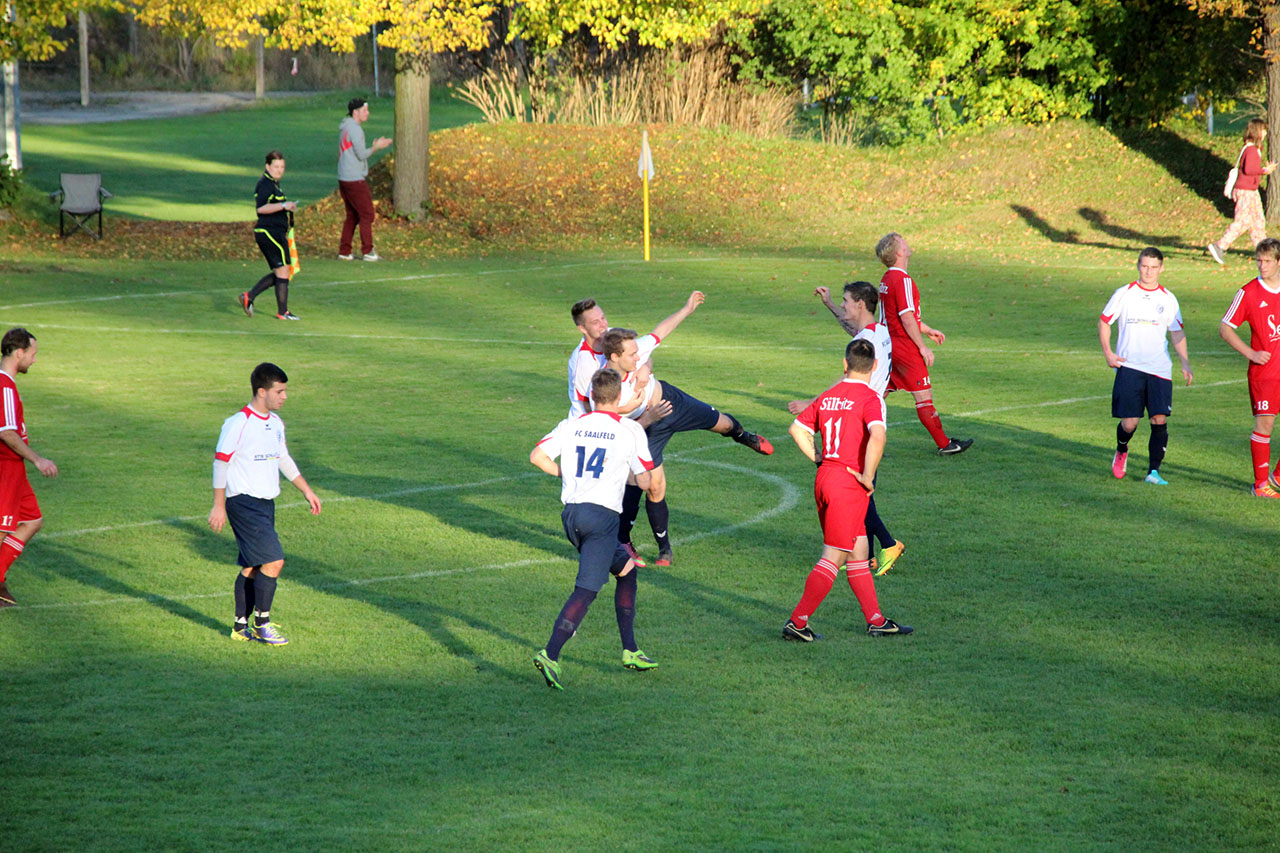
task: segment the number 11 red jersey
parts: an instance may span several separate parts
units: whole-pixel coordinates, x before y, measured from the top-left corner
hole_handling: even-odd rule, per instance
[[[795,422],[808,432],[821,434],[821,464],[846,466],[860,473],[864,470],[865,452],[870,434],[868,429],[874,424],[886,425],[886,412],[884,399],[865,382],[846,378],[820,395],[797,417]]]

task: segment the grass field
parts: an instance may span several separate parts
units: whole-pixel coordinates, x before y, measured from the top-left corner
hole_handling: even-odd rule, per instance
[[[336,190],[337,133],[348,99],[357,93],[368,98],[368,93],[337,92],[308,97],[277,99],[243,109],[167,119],[72,125],[27,125],[22,129],[26,183],[45,192],[57,189],[62,171],[101,171],[104,185],[117,196],[106,205],[110,214],[157,220],[237,222],[254,220],[253,193],[267,150],[280,149],[286,156],[287,172],[282,185],[290,198],[308,205]],[[432,97],[432,129],[453,127],[479,119],[478,111],[452,97],[448,90],[439,86]],[[394,99],[386,97],[371,100],[371,117],[365,128],[368,139],[394,135]]]
[[[40,336],[41,359],[20,383],[34,446],[60,464],[60,477],[35,483],[48,524],[8,575],[22,606],[0,612],[0,730],[10,745],[1,773],[0,845],[8,850],[235,850],[260,843],[284,850],[589,849],[1259,850],[1276,848],[1279,654],[1275,594],[1276,508],[1247,497],[1249,419],[1242,361],[1216,338],[1217,321],[1249,267],[1172,258],[1164,281],[1182,301],[1197,383],[1176,389],[1165,489],[1141,483],[1147,427],[1135,437],[1128,480],[1111,479],[1110,374],[1097,350],[1095,319],[1113,288],[1132,278],[1134,251],[1090,246],[1050,253],[1039,237],[1011,240],[998,257],[948,249],[941,225],[913,260],[927,321],[948,333],[933,374],[945,426],[978,442],[967,455],[941,460],[901,395],[890,397],[891,434],[876,499],[907,555],[877,586],[887,615],[917,627],[913,637],[870,641],[851,593],[838,584],[813,622],[828,640],[797,648],[778,634],[820,549],[809,465],[786,439],[786,401],[822,390],[836,377],[843,340],[811,288],[879,274],[868,251],[776,254],[718,249],[665,250],[648,266],[610,251],[365,265],[313,260],[292,290],[299,324],[243,318],[232,301],[260,264],[63,258],[0,262],[0,325],[27,324]],[[697,286],[709,299],[658,351],[658,373],[771,437],[779,452],[765,459],[710,433],[680,434],[667,449],[676,565],[642,572],[637,635],[662,667],[646,674],[623,672],[607,589],[563,654],[566,693],[548,692],[531,663],[572,583],[571,551],[559,528],[558,484],[527,464],[528,449],[564,415],[569,303],[596,294],[615,323],[650,329]],[[288,560],[274,611],[294,642],[281,649],[228,641],[235,545],[208,530],[210,456],[220,422],[248,399],[247,373],[265,358],[290,372],[290,449],[326,506],[312,519],[286,485],[279,523]],[[643,516],[635,540],[653,554]]]

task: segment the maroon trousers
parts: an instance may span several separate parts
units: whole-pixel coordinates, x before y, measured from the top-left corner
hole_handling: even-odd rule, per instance
[[[358,223],[361,238],[362,254],[370,254],[373,250],[372,224],[375,216],[375,212],[368,184],[365,180],[357,181],[339,181],[339,190],[346,209],[346,216],[342,229],[338,254],[352,254],[352,242],[355,229]]]

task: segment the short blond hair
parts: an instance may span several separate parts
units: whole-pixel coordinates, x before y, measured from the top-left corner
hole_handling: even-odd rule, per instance
[[[891,267],[897,261],[900,250],[900,244],[903,239],[899,233],[891,232],[881,238],[876,244],[875,253],[879,260],[887,267]]]
[[[1260,242],[1255,249],[1255,258],[1265,255],[1275,260],[1280,260],[1280,241],[1275,238],[1266,238]]]

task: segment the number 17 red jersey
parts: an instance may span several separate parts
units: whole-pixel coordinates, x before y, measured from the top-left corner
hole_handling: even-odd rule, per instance
[[[874,424],[886,425],[886,412],[884,399],[865,382],[846,378],[820,395],[797,417],[795,422],[808,432],[821,434],[820,464],[846,466],[860,473],[865,469],[865,452],[870,434],[869,429]]]

